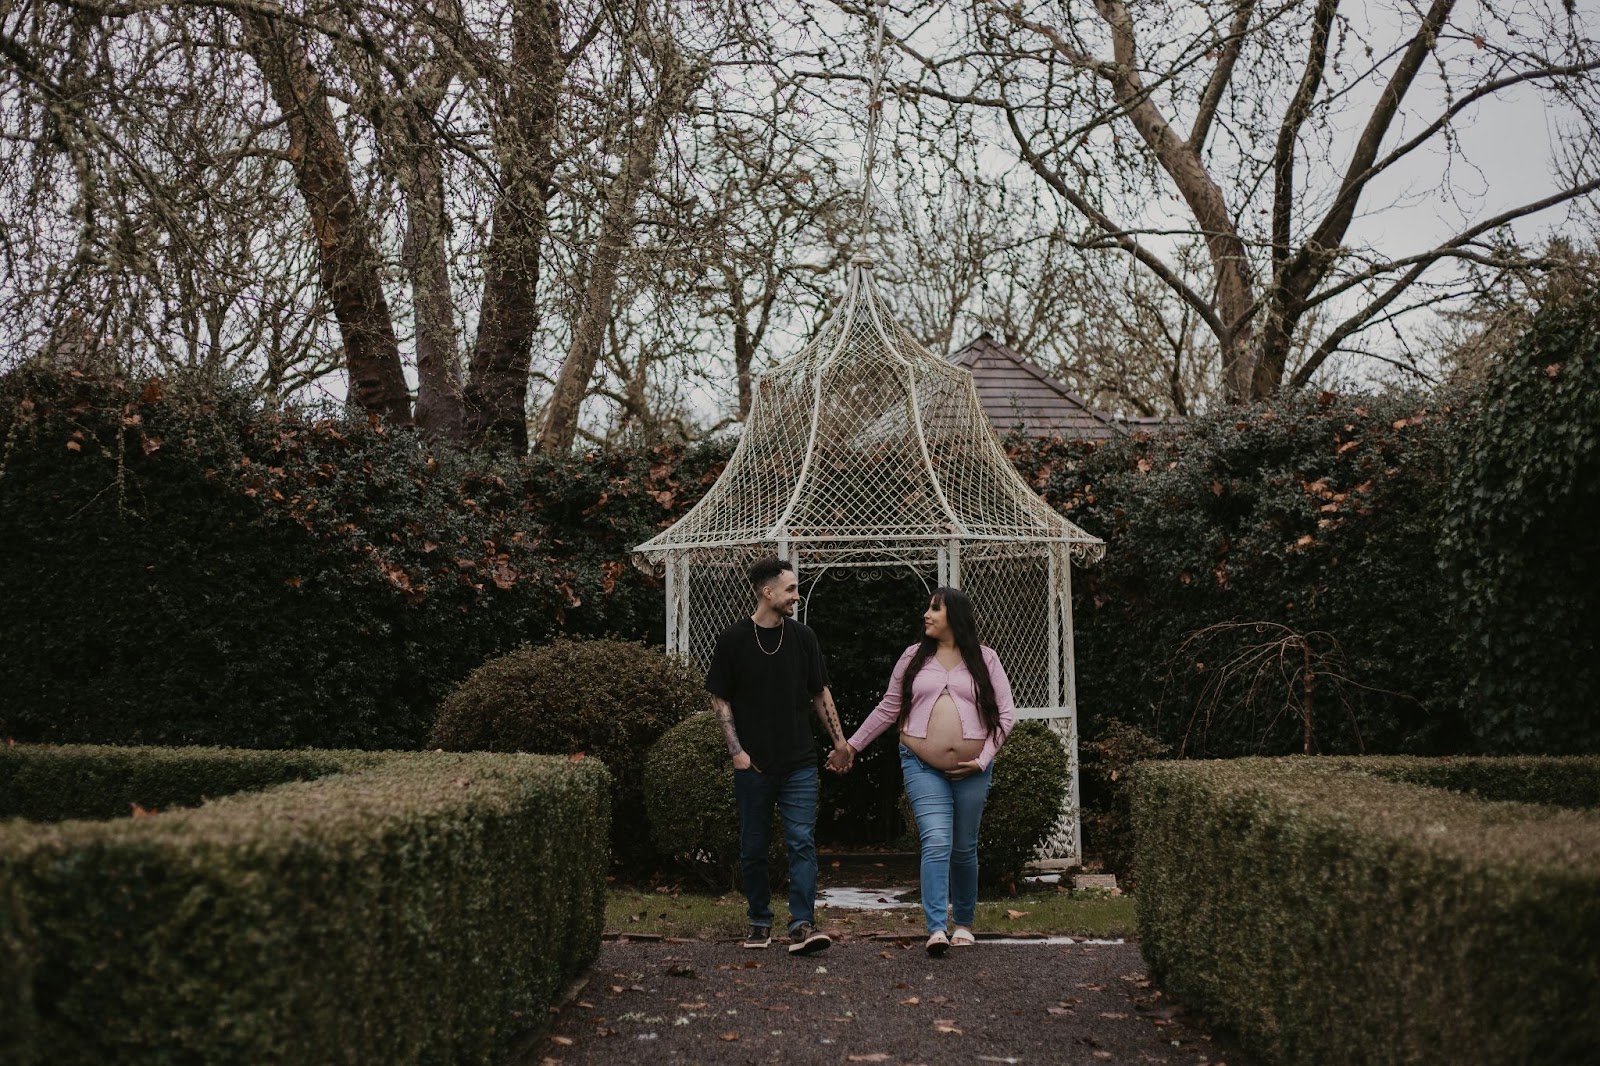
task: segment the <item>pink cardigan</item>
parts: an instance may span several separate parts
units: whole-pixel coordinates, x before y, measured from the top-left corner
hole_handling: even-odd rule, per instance
[[[988,737],[977,703],[976,683],[964,662],[947,671],[934,656],[925,661],[913,681],[912,706],[903,732],[918,738],[926,738],[932,709],[938,698],[947,688],[957,708],[964,739],[988,738],[976,761],[986,769],[1015,723],[1015,709],[1009,681],[996,653],[987,646],[982,646],[982,654],[989,673],[999,711],[1000,727],[996,735]],[[898,720],[901,707],[902,684],[905,672],[919,645],[913,644],[905,650],[896,664],[884,697],[848,742],[858,753]]]

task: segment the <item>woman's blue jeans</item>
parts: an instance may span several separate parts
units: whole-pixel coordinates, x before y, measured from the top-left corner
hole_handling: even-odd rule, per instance
[[[734,770],[735,796],[740,818],[740,854],[742,879],[750,924],[771,927],[773,922],[768,864],[768,852],[774,803],[779,810],[789,863],[789,932],[801,923],[814,924],[817,871],[815,840],[819,785],[817,768],[813,763],[785,773],[767,773],[750,770]]]
[[[942,771],[929,766],[902,743],[899,748],[906,792],[916,821],[920,842],[920,889],[928,933],[947,929],[951,917],[956,925],[971,926],[975,917],[978,882],[977,840],[984,806],[992,778],[993,764],[981,772],[953,781]]]

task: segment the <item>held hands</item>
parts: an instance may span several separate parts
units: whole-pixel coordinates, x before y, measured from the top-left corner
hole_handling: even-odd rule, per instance
[[[830,752],[826,761],[826,768],[835,773],[843,774],[848,772],[852,769],[856,752],[847,742],[841,740]]]

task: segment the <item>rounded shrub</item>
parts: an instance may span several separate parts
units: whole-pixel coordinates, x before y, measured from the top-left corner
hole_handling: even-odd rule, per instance
[[[450,750],[575,754],[581,752],[604,761],[614,779],[613,856],[621,862],[649,861],[651,853],[643,828],[642,781],[646,750],[671,727],[707,704],[703,679],[687,661],[637,643],[608,639],[582,641],[561,639],[543,646],[524,645],[477,668],[450,695],[441,706],[429,746]]]
[[[733,772],[721,727],[714,715],[705,713],[693,715],[669,729],[653,746],[646,757],[643,775],[643,799],[653,841],[658,851],[694,872],[715,890],[722,891],[738,885],[740,823],[734,796]],[[768,859],[775,889],[786,875],[787,860],[780,827],[775,813]]]
[[[1027,721],[1017,724],[996,757],[993,778],[979,835],[979,870],[984,883],[1015,889],[1038,846],[1046,840],[1058,821],[1068,785],[1068,757],[1063,743],[1043,722]]]

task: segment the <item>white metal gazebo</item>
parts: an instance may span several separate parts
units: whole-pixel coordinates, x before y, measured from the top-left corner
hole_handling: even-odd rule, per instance
[[[1070,753],[1071,782],[1063,818],[1040,858],[1075,863],[1081,860],[1070,564],[1088,564],[1103,556],[1103,543],[1057,513],[1031,490],[1008,460],[979,403],[968,371],[924,350],[892,317],[874,283],[870,258],[854,257],[843,302],[809,345],[758,378],[743,436],[723,473],[701,501],[670,528],[635,549],[638,560],[665,573],[668,649],[705,666],[719,630],[752,607],[744,569],[756,557],[774,553],[793,563],[805,591],[826,573],[909,567],[927,582],[963,588],[973,600],[982,639],[997,651],[1011,681],[1020,718],[1046,719]]]

